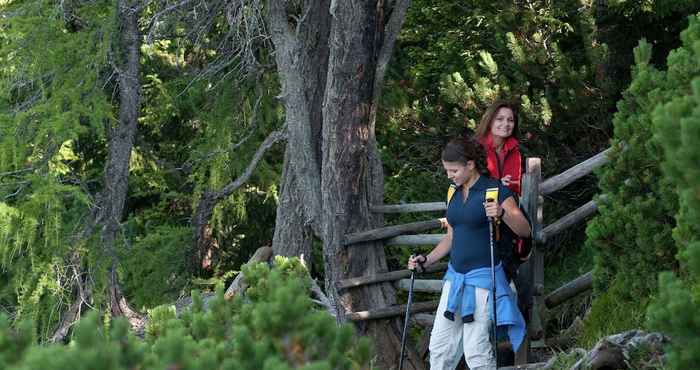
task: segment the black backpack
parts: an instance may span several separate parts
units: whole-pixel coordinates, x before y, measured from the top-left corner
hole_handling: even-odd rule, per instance
[[[517,271],[520,265],[528,260],[532,254],[533,242],[531,235],[527,237],[518,236],[505,222],[499,222],[500,239],[498,243],[499,255],[503,263],[507,278],[510,280],[514,279],[517,274]],[[531,229],[533,224],[528,214],[519,201],[517,195],[514,195],[515,199],[518,204],[521,211],[528,222]]]

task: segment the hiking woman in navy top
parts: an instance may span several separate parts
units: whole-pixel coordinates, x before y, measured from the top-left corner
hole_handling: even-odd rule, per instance
[[[489,230],[489,218],[499,217],[514,231],[523,237],[530,234],[529,224],[515,202],[511,191],[499,181],[489,177],[483,147],[474,138],[461,138],[450,141],[442,151],[442,163],[448,177],[457,188],[447,208],[447,234],[428,255],[411,257],[407,268],[422,270],[449,254],[450,263],[444,280],[441,298],[430,338],[430,364],[432,370],[455,369],[463,352],[469,369],[479,370],[495,369],[494,353],[489,338],[491,310],[491,280]],[[499,260],[496,260],[497,325],[506,327],[514,352],[519,347],[525,335],[525,323],[517,307],[516,297],[509,287]],[[499,187],[498,202],[486,202],[485,189]]]

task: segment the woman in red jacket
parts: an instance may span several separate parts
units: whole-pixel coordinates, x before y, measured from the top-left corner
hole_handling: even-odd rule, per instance
[[[517,138],[518,126],[517,107],[508,101],[498,100],[489,107],[484,114],[476,130],[475,135],[486,151],[487,157],[487,166],[491,177],[498,179],[516,194],[521,196],[521,155],[519,149],[519,142]]]

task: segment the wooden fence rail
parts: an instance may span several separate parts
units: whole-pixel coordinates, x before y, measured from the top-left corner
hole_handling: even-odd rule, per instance
[[[591,173],[593,169],[607,163],[609,159],[608,155],[614,148],[608,148],[602,152],[576,165],[560,174],[547,179],[540,184],[540,193],[543,195],[548,195],[567,186],[576,180]]]
[[[419,279],[415,279],[414,282],[414,292],[421,292],[438,293],[442,291],[443,283],[442,279],[429,280]],[[399,289],[406,291],[408,291],[410,287],[410,279],[401,279],[396,282],[395,286]]]
[[[375,205],[370,207],[370,211],[376,213],[407,213],[418,212],[441,211],[446,211],[446,202],[429,202],[427,203],[413,203],[393,205]]]
[[[551,309],[568,300],[592,288],[593,279],[591,270],[589,272],[562,286],[549,294],[545,299],[545,304],[547,308]]]
[[[384,239],[404,234],[425,231],[442,227],[442,222],[439,218],[434,220],[422,221],[386,227],[351,234],[347,234],[344,241],[344,245],[348,245],[357,243]]]
[[[364,311],[354,312],[346,314],[346,317],[353,321],[363,321],[387,318],[404,315],[406,311],[406,304],[402,305],[397,305],[381,308]],[[411,305],[410,310],[411,313],[426,312],[431,312],[437,309],[439,301],[435,300],[436,301],[422,302],[416,302]]]
[[[407,269],[403,270],[400,270],[366,276],[352,278],[341,280],[336,283],[336,288],[339,290],[362,286],[365,285],[397,280],[410,277],[411,271]],[[437,263],[426,268],[426,273],[445,271],[447,268],[448,263]]]
[[[435,245],[447,234],[418,234],[414,235],[402,235],[391,238],[385,241],[385,245],[407,245],[411,246],[422,245]]]
[[[568,228],[580,222],[597,211],[598,207],[596,200],[592,200],[551,224],[545,227],[538,236],[537,242],[544,244],[552,237],[558,234]],[[602,198],[605,199],[604,195]]]

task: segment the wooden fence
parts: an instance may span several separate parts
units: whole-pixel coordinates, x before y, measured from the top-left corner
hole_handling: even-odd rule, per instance
[[[529,260],[520,267],[519,278],[526,284],[525,291],[530,293],[528,299],[533,305],[529,312],[528,334],[525,344],[516,355],[516,364],[526,364],[531,341],[543,339],[544,331],[543,327],[545,308],[552,308],[581,293],[590,289],[592,285],[592,273],[588,272],[548,294],[544,297],[544,256],[547,242],[568,228],[579,223],[597,211],[597,202],[592,200],[544,228],[542,222],[544,196],[560,190],[578,179],[591,173],[593,169],[606,163],[612,147],[557,175],[542,181],[540,158],[527,158],[525,172],[522,179],[522,190],[521,205],[529,215],[532,223],[533,252]],[[346,235],[344,241],[347,248],[356,243],[383,239],[385,246],[413,246],[437,244],[445,234],[421,234],[419,233],[444,227],[444,219],[429,220],[385,227]],[[408,290],[410,270],[400,270],[352,278],[338,282],[337,289],[349,289],[365,285],[391,281],[399,289]],[[371,207],[372,212],[381,213],[397,213],[446,211],[446,202],[431,202],[394,205],[376,205]],[[404,315],[406,309],[405,304],[346,314],[352,321],[360,321],[378,319]],[[416,291],[437,293],[441,291],[442,281],[416,279],[414,287]],[[412,313],[435,312],[438,301],[415,302],[410,309]],[[438,263],[428,268],[428,272],[446,271],[447,263]],[[420,315],[422,324],[431,321]]]

